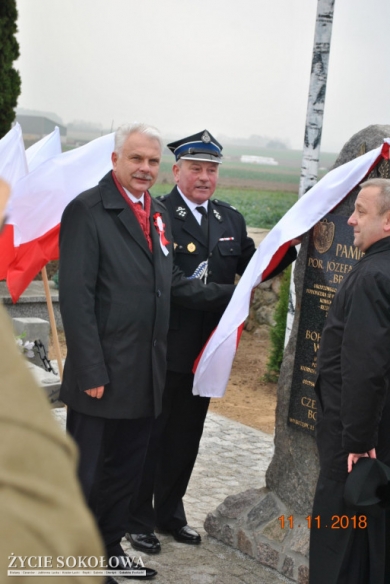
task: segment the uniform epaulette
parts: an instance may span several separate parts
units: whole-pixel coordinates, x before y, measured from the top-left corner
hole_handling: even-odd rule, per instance
[[[218,199],[212,199],[212,202],[223,207],[229,208],[237,212],[239,212],[235,207],[226,202],[222,201]]]

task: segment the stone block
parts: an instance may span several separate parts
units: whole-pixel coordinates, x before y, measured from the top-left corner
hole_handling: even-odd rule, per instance
[[[31,340],[40,339],[44,344],[46,349],[48,348],[49,338],[50,326],[49,322],[40,318],[30,317],[18,317],[12,319],[13,325],[14,330],[16,335],[26,334],[26,340]]]
[[[295,552],[299,553],[307,558],[309,554],[309,542],[310,538],[309,531],[305,521],[305,525],[298,526],[294,526],[293,535],[290,545],[290,549]]]
[[[282,530],[280,522],[277,518],[267,525],[261,533],[269,540],[281,543],[287,536],[289,532],[289,527],[287,526]]]
[[[281,572],[283,575],[291,579],[293,579],[294,561],[291,557],[287,556],[286,556],[284,560]]]
[[[272,288],[268,289],[270,290],[262,290],[260,294],[258,299],[260,304],[263,305],[267,305],[274,304],[276,303],[278,299],[277,295],[273,292]]]
[[[48,321],[48,311],[46,298],[42,281],[33,281],[23,293],[15,305],[11,298],[5,282],[0,282],[0,300],[4,305],[10,317],[10,318],[19,317],[38,317]],[[53,288],[53,284],[51,281],[49,284],[55,318],[58,329],[63,330],[62,322],[59,307],[59,292]]]
[[[302,565],[301,564],[298,568],[298,584],[309,584],[309,570],[308,566]]]
[[[229,524],[225,524],[220,531],[220,537],[221,541],[230,546],[235,547],[234,544],[234,530]]]
[[[257,546],[257,558],[260,563],[270,567],[276,570],[278,565],[279,559],[279,552],[267,544],[263,543],[259,543]]]
[[[272,284],[271,283],[271,288],[275,295],[279,298],[280,294],[280,290],[282,279],[282,275],[279,275],[271,280]]]
[[[275,325],[274,314],[274,307],[272,306],[261,306],[255,313],[256,320],[258,324],[266,324],[270,326],[274,326]]]
[[[261,325],[255,330],[254,335],[255,336],[261,340],[268,340],[270,334],[270,330],[268,325]]]
[[[248,507],[252,507],[258,501],[261,496],[262,489],[249,489],[249,490],[232,496],[228,496],[222,504],[217,509],[219,513],[223,516],[231,519],[239,517],[242,513]]]
[[[262,501],[253,507],[247,516],[248,524],[251,529],[257,529],[260,525],[269,521],[274,517],[280,514],[280,511],[272,494],[268,493],[263,499]]]
[[[266,290],[271,288],[272,284],[272,279],[268,279],[263,282],[262,281],[256,289],[257,290]]]
[[[240,551],[250,556],[253,556],[253,548],[251,540],[248,537],[245,533],[245,532],[240,529],[238,532],[237,537],[237,546]]]
[[[217,538],[220,531],[220,528],[218,520],[215,514],[211,513],[208,513],[205,520],[204,524],[204,528],[207,533],[212,536]]]

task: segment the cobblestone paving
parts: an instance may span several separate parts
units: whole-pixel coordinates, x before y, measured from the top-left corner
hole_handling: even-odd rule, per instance
[[[205,428],[197,461],[185,499],[185,506],[189,524],[202,534],[202,544],[198,546],[185,545],[175,542],[171,536],[158,534],[162,545],[162,552],[156,556],[141,555],[146,566],[157,569],[158,575],[153,580],[153,584],[277,584],[281,582],[291,582],[272,570],[264,567],[248,556],[208,536],[202,527],[207,513],[214,510],[229,495],[238,493],[250,488],[259,488],[265,485],[265,473],[273,453],[273,437],[269,435],[213,413],[209,413],[206,420]],[[65,409],[55,409],[54,414],[63,427],[65,422]],[[123,546],[129,555],[138,557],[139,553],[133,550],[128,542],[123,540]],[[125,584],[128,580],[121,578],[116,578],[120,584]]]

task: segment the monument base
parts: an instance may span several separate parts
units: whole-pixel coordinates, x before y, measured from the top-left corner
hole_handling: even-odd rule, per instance
[[[295,513],[292,509],[288,508],[274,492],[265,487],[260,489],[251,489],[241,493],[227,497],[223,503],[214,511],[207,515],[204,526],[207,533],[226,544],[239,550],[255,559],[260,563],[275,570],[288,579],[299,584],[307,584],[309,580],[308,558],[309,550],[310,518]]]

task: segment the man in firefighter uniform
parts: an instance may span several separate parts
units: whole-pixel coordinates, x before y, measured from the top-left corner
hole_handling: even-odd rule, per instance
[[[163,412],[155,422],[152,438],[150,442],[137,504],[131,508],[127,537],[135,549],[150,553],[158,553],[162,547],[154,532],[155,526],[162,532],[169,533],[179,542],[189,544],[199,544],[202,538],[194,529],[188,526],[182,499],[186,491],[196,459],[210,399],[192,395],[194,361],[222,316],[223,310],[214,313],[184,308],[172,303],[168,339],[167,374],[163,398]],[[206,130],[205,130],[167,145],[175,157],[173,172],[176,184],[170,194],[160,197],[171,218],[176,264],[189,278],[201,277],[205,282],[233,283],[237,274],[242,274],[255,251],[254,241],[248,237],[244,218],[234,207],[217,199],[210,200],[217,186],[219,166],[222,161],[222,145]],[[295,258],[295,248],[291,247],[279,267],[278,272]]]

